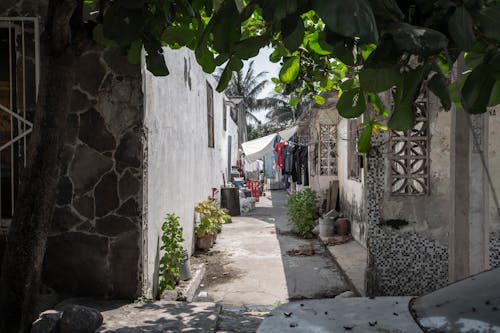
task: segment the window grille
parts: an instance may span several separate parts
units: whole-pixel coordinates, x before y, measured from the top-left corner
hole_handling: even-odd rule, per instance
[[[390,152],[389,156],[390,164],[390,173],[391,195],[423,195],[428,194],[429,182],[429,172],[428,149],[429,144],[428,129],[428,104],[427,91],[425,88],[414,103],[414,109],[416,116],[416,124],[413,129],[405,131],[391,131],[390,142]]]
[[[214,115],[213,94],[213,89],[209,83],[207,81],[207,107],[208,139],[208,147],[212,148],[215,146],[214,143]]]
[[[23,17],[0,17],[0,163],[1,167],[0,172],[0,227],[9,225],[14,212],[15,199],[20,181],[20,176],[26,164],[29,135],[32,130],[38,90],[39,74],[39,24],[37,18]]]
[[[334,125],[320,124],[319,141],[319,149],[320,171],[320,175],[324,176],[337,175],[336,145],[336,126]]]

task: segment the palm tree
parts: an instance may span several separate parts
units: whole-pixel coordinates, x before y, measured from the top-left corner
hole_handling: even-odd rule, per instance
[[[266,115],[266,117],[271,123],[284,125],[285,124],[294,123],[299,117],[302,113],[310,108],[313,103],[312,98],[303,98],[294,106],[290,105],[288,102],[284,101],[280,104],[270,110]]]
[[[247,119],[250,121],[260,125],[260,121],[254,114],[255,111],[266,110],[282,107],[286,102],[276,96],[260,97],[261,94],[269,83],[267,77],[268,73],[267,71],[255,72],[254,61],[251,61],[246,72],[243,69],[235,73],[232,77],[224,93],[229,97],[239,97],[243,99],[238,106],[244,111],[245,117],[241,117],[241,127],[247,129]],[[214,76],[219,80],[222,70],[218,70]]]

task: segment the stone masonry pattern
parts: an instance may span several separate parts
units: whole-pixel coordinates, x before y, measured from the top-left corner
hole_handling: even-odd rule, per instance
[[[113,51],[96,47],[80,56],[76,72],[79,84],[74,86],[71,101],[71,109],[66,126],[65,145],[60,157],[63,161],[57,203],[54,213],[53,224],[49,239],[43,274],[44,282],[60,294],[75,296],[92,296],[126,298],[136,297],[140,291],[140,254],[142,195],[142,160],[141,127],[143,115],[140,66],[129,65],[124,58]]]

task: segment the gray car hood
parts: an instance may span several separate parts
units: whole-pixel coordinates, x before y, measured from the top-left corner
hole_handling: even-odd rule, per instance
[[[273,310],[270,317],[266,318],[258,328],[257,333],[281,333],[292,332],[297,333],[301,332],[306,333],[349,332],[357,333],[362,332],[407,333],[422,332],[410,314],[408,304],[412,297],[384,297],[371,299],[364,297],[360,298],[342,298],[296,301],[282,305]]]

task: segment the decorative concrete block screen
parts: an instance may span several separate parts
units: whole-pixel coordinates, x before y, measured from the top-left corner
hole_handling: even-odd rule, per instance
[[[416,124],[413,129],[405,131],[391,131],[389,160],[390,160],[390,187],[392,195],[424,195],[428,193],[429,183],[429,168],[428,147],[429,143],[428,128],[428,102],[426,88],[415,102],[414,107],[416,113]]]
[[[324,176],[337,175],[336,146],[336,125],[324,124],[319,124],[319,149],[320,171],[320,175]]]

